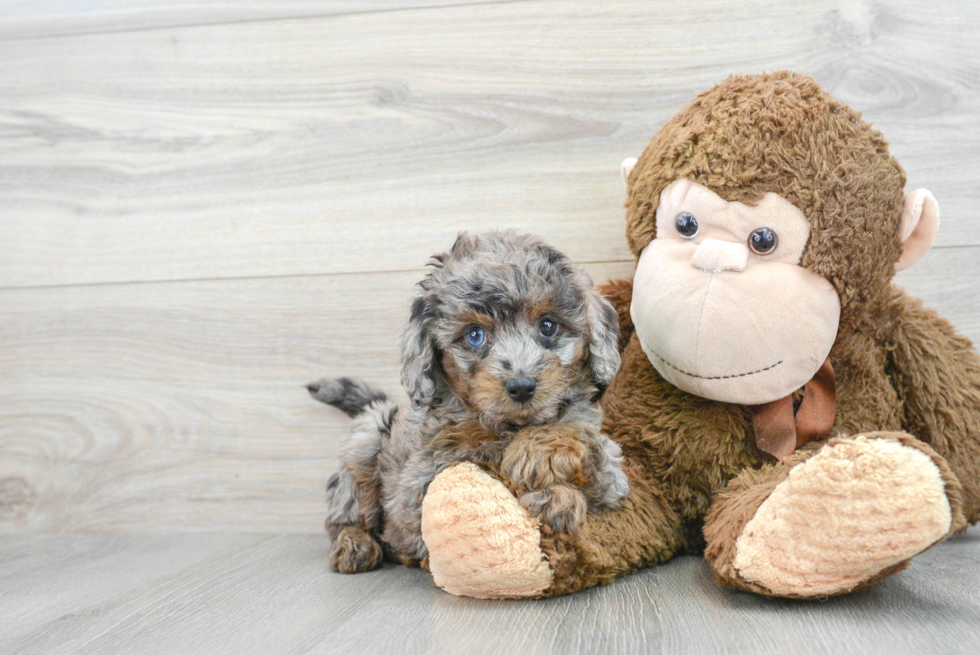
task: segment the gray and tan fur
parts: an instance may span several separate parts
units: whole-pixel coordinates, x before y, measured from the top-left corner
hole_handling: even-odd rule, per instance
[[[429,274],[420,282],[402,342],[402,383],[412,403],[399,407],[365,385],[345,378],[310,384],[311,395],[356,417],[341,453],[341,469],[329,479],[327,528],[333,540],[330,564],[335,571],[358,572],[377,568],[386,556],[410,565],[424,564],[427,552],[421,536],[421,505],[427,486],[439,471],[462,460],[477,463],[501,478],[525,507],[549,530],[575,532],[587,513],[619,506],[629,490],[619,446],[600,432],[602,416],[598,401],[619,367],[618,320],[612,307],[595,289],[588,275],[539,238],[508,231],[477,234],[462,233],[450,251],[432,257]]]

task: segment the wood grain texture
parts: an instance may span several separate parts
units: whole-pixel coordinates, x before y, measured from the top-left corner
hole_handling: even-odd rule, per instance
[[[302,385],[323,376],[350,375],[364,379],[400,399],[397,337],[406,316],[413,286],[423,271],[391,273],[0,290],[0,463],[0,523],[0,532],[27,531],[104,532],[118,531],[155,532],[179,531],[318,532],[322,526],[324,481],[336,465],[336,457],[350,421],[340,413],[311,401]],[[944,312],[967,336],[980,341],[980,303],[974,278],[980,247],[936,250],[898,277],[913,293]],[[596,281],[632,275],[632,264],[587,265]]]
[[[694,95],[731,73],[790,68],[815,75],[831,92],[857,108],[890,138],[915,187],[928,186],[940,200],[945,221],[938,245],[979,245],[980,172],[972,163],[979,148],[980,54],[974,43],[980,4],[966,0],[929,6],[912,0],[886,4],[767,0],[746,4],[711,0],[696,7],[674,2],[540,0],[334,16],[0,42],[0,287],[412,269],[420,252],[432,252],[460,228],[497,226],[534,229],[581,261],[625,261],[619,162],[640,152],[654,131]]]
[[[279,0],[272,2],[257,0],[227,0],[203,2],[199,0],[88,0],[81,2],[74,0],[0,0],[0,40],[21,40],[73,35],[247,22],[305,18],[388,11],[398,11],[494,2],[500,0]],[[503,0],[513,2],[527,0]]]
[[[426,572],[393,566],[367,574],[348,576],[330,573],[326,564],[326,536],[179,535],[161,536],[30,535],[0,537],[0,653],[92,653],[419,653],[831,653],[838,654],[975,653],[980,632],[980,535],[975,529],[917,557],[911,569],[869,591],[823,601],[804,602],[764,598],[719,587],[702,558],[686,556],[594,589],[546,601],[485,601],[451,596],[431,586]]]
[[[323,487],[350,423],[346,415],[311,400],[303,385],[324,376],[353,375],[382,388],[393,398],[403,398],[398,379],[398,336],[407,316],[413,286],[424,274],[417,272],[0,290],[0,450],[0,531],[138,532],[191,530],[321,532],[324,509]],[[631,275],[632,264],[587,265],[597,282]]]
[[[623,234],[621,159],[639,153],[657,128],[697,93],[731,73],[790,68],[812,74],[882,130],[909,173],[909,188],[928,186],[941,201],[943,220],[937,248],[898,279],[975,339],[980,338],[980,217],[975,210],[980,200],[980,54],[972,38],[980,24],[980,4],[963,0],[928,6],[909,0],[886,4],[763,0],[739,4],[710,0],[695,7],[661,0],[474,2],[368,0],[191,3],[187,0],[0,1],[0,372],[0,532],[320,532],[323,511],[322,484],[332,468],[348,419],[310,401],[301,385],[323,375],[355,374],[399,396],[396,340],[411,289],[428,254],[445,249],[459,230],[506,226],[539,233],[589,267],[597,280],[629,275],[632,265]]]

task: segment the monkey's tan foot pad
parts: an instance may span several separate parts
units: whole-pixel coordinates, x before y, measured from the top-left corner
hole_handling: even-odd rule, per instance
[[[921,552],[945,536],[951,527],[952,513],[939,468],[926,453],[892,439],[859,437],[833,440],[817,454],[795,467],[764,501],[736,541],[735,567],[743,579],[771,590],[776,595],[807,597],[841,594]]]
[[[540,547],[540,533],[538,525],[503,484],[471,463],[463,463],[441,472],[430,484],[423,502],[422,535],[429,552],[429,567],[436,585],[451,594],[479,598],[522,598],[537,596],[551,585],[553,574]]]

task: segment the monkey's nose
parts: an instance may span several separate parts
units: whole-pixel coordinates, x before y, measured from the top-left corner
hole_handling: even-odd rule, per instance
[[[504,383],[505,389],[510,397],[515,401],[521,403],[525,403],[531,400],[534,395],[536,387],[536,380],[529,378],[519,379],[513,378]]]
[[[745,271],[748,259],[748,248],[745,244],[716,239],[707,238],[699,244],[692,257],[691,262],[698,269],[710,272],[733,271]]]

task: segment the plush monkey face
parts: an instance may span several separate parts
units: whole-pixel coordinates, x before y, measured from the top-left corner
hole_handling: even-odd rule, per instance
[[[849,108],[833,99],[810,78],[786,73],[732,78],[696,98],[656,135],[639,160],[624,161],[623,174],[628,183],[627,237],[638,259],[631,312],[641,346],[655,368],[667,380],[690,393],[721,401],[755,406],[784,398],[808,382],[828,357],[839,335],[872,324],[877,305],[886,298],[893,271],[912,265],[930,246],[938,224],[938,207],[929,192],[920,190],[901,199],[905,173],[889,154],[884,139]]]
[[[799,209],[772,192],[754,207],[737,202],[727,202],[707,188],[689,180],[677,180],[662,191],[657,212],[657,237],[643,250],[636,271],[631,315],[643,350],[659,373],[673,385],[700,396],[741,404],[761,404],[786,395],[808,382],[830,352],[837,332],[840,306],[838,296],[828,281],[798,265],[811,230]]]

